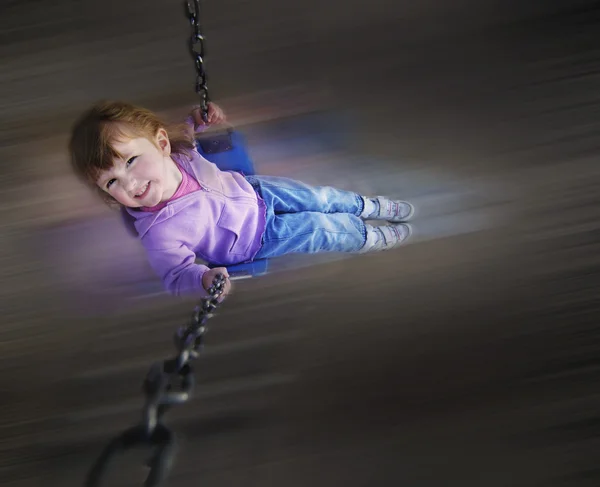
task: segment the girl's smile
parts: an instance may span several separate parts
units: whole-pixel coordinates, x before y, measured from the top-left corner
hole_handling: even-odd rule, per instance
[[[140,192],[135,195],[135,198],[140,198],[140,199],[146,196],[149,190],[151,184],[149,181],[140,191]]]

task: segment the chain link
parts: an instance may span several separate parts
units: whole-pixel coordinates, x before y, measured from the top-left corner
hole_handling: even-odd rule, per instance
[[[197,76],[195,90],[200,98],[200,105],[201,115],[204,122],[208,122],[208,107],[209,99],[207,83],[207,76],[204,68],[205,46],[204,41],[205,39],[201,32],[200,21],[200,7],[199,0],[187,0],[187,12],[192,28],[192,32],[189,45],[191,55],[194,60]]]

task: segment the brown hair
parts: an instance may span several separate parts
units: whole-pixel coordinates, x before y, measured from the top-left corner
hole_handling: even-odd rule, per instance
[[[117,101],[102,101],[94,105],[83,114],[75,123],[72,130],[69,146],[72,167],[77,176],[83,180],[87,185],[100,192],[102,199],[108,203],[115,203],[115,200],[97,186],[96,182],[101,172],[112,167],[116,158],[123,158],[112,145],[115,141],[131,138],[142,137],[152,140],[160,128],[165,128],[168,134],[172,152],[179,154],[189,154],[194,148],[193,130],[183,124],[167,126],[157,115],[148,110],[128,103]]]

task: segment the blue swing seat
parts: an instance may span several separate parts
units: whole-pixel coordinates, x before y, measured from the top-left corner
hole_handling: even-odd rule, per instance
[[[229,129],[217,134],[199,134],[196,139],[196,148],[201,155],[208,160],[214,163],[223,171],[234,171],[239,172],[245,175],[251,175],[255,174],[254,165],[248,153],[246,141],[242,134],[233,130]]]

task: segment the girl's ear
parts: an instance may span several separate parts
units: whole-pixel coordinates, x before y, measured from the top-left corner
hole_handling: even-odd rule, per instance
[[[163,128],[160,128],[157,132],[155,141],[157,146],[165,156],[170,156],[171,152],[171,147],[170,142],[167,131]]]

